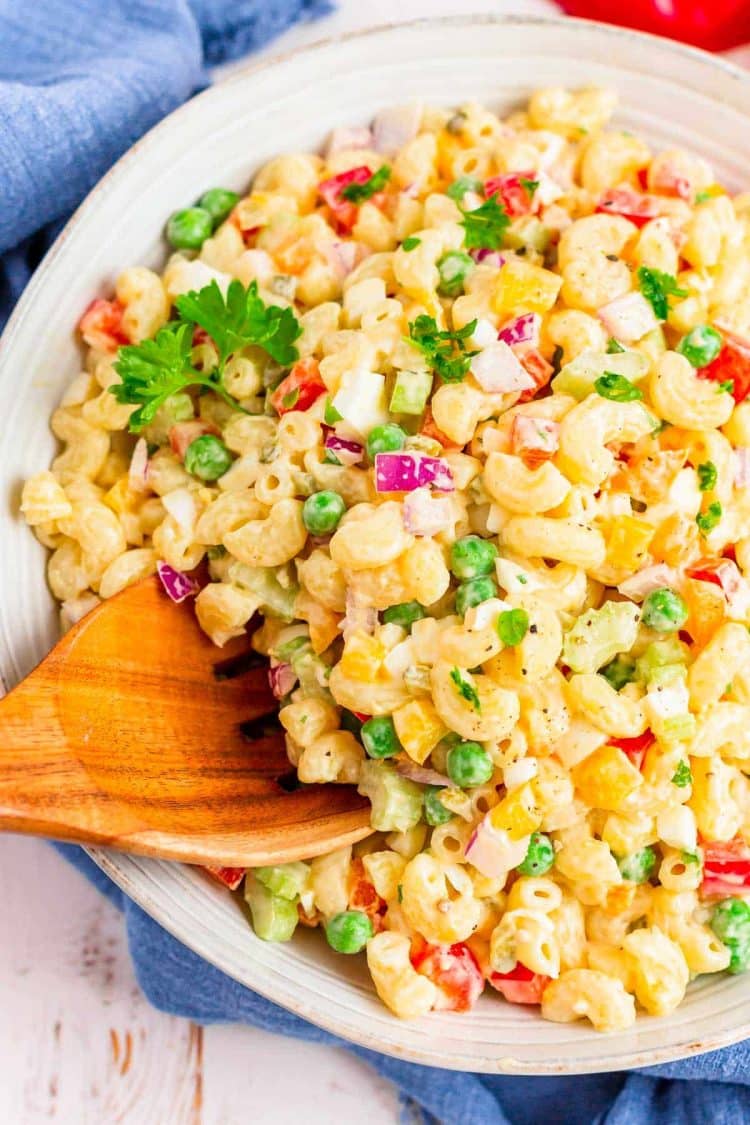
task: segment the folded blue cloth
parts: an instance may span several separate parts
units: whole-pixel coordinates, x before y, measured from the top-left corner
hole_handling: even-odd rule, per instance
[[[62,220],[114,161],[144,131],[207,82],[205,66],[235,58],[260,45],[297,20],[322,14],[330,7],[325,0],[39,0],[0,0],[0,328]],[[735,1125],[750,1120],[750,1047],[742,1046],[643,1072],[574,1078],[514,1078],[452,1073],[403,1062],[354,1046],[349,1048],[399,1087],[406,1116],[460,1125],[549,1125]],[[335,1038],[250,992],[187,950],[122,894],[79,848],[58,846],[124,912],[135,969],[144,992],[158,1008],[202,1022],[238,1021],[307,1040],[335,1043]]]

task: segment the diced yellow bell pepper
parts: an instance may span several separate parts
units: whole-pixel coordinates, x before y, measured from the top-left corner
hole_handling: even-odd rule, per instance
[[[500,803],[490,810],[489,817],[493,828],[504,829],[513,840],[517,840],[537,830],[542,822],[542,815],[537,802],[532,782],[527,782],[507,794]]]
[[[642,564],[650,543],[655,533],[655,526],[634,516],[622,515],[613,518],[610,523],[607,544],[607,559],[614,566],[634,571],[639,569]]]
[[[448,729],[441,720],[431,700],[427,699],[415,699],[397,709],[392,716],[397,736],[407,753],[415,762],[422,764],[439,741],[448,733]]]
[[[519,258],[510,258],[498,273],[491,300],[493,310],[499,314],[511,314],[517,312],[545,312],[553,307],[557,299],[562,283],[562,278],[552,272],[524,261]]]
[[[640,772],[621,749],[612,745],[605,745],[592,753],[571,771],[573,780],[580,796],[590,807],[614,811],[618,811],[621,807],[622,803],[632,792],[643,784],[643,778]]]
[[[141,498],[130,490],[127,477],[121,477],[108,491],[102,498],[103,503],[118,515],[135,510]]]
[[[369,682],[376,678],[386,654],[386,650],[383,643],[361,631],[357,631],[350,636],[346,642],[340,663],[341,673],[353,679]]]

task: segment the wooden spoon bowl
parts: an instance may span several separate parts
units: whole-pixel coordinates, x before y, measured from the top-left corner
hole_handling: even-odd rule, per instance
[[[246,636],[217,649],[199,627],[191,603],[173,604],[154,576],[130,587],[99,606],[68,632],[39,666],[0,703],[0,829],[69,840],[204,865],[255,866],[313,856],[358,840],[369,834],[369,803],[350,786],[299,785],[287,758],[277,704],[268,687],[265,660],[251,650]]]

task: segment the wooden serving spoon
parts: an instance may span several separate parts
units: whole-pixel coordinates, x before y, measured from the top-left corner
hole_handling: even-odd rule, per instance
[[[245,636],[217,649],[199,628],[192,605],[171,603],[154,576],[130,587],[98,607],[68,632],[35,670],[0,702],[0,830],[68,840],[203,865],[254,866],[310,857],[360,840],[370,833],[369,804],[352,786],[298,785],[287,757],[275,701],[268,686],[264,660],[251,651]]]

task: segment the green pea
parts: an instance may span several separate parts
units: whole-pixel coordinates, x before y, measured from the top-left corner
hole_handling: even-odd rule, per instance
[[[233,459],[231,454],[222,440],[211,434],[204,434],[193,440],[187,448],[184,459],[185,467],[187,471],[205,481],[213,481],[224,475],[232,465]]]
[[[332,490],[325,490],[314,493],[305,500],[302,513],[303,522],[307,530],[314,535],[323,535],[334,531],[346,509],[344,501],[338,493]]]
[[[471,579],[492,573],[498,552],[493,543],[476,535],[469,535],[455,541],[451,548],[450,568],[455,577],[463,580]]]
[[[468,609],[496,596],[497,592],[497,587],[493,579],[485,576],[466,581],[459,586],[456,593],[456,612],[463,616]]]
[[[726,944],[730,951],[730,961],[727,971],[732,974],[736,974],[748,971],[750,967],[750,940],[739,941],[727,939]]]
[[[383,613],[382,618],[384,623],[392,623],[409,630],[414,623],[426,616],[423,608],[418,601],[412,601],[401,603],[388,607]]]
[[[528,876],[542,876],[547,873],[554,864],[555,854],[554,848],[550,839],[547,835],[535,831],[530,838],[526,856],[517,869],[520,874]]]
[[[442,804],[439,795],[441,791],[441,787],[437,786],[426,786],[424,793],[424,817],[428,825],[435,827],[446,823],[453,817],[453,813]]]
[[[199,200],[198,206],[208,212],[212,219],[214,228],[225,220],[239,201],[239,195],[235,192],[222,188],[212,188],[205,192]]]
[[[670,588],[664,587],[651,592],[644,600],[641,620],[644,625],[658,632],[673,632],[679,630],[687,620],[689,611],[686,603],[680,594]]]
[[[373,428],[368,435],[366,445],[368,456],[372,462],[378,453],[391,452],[396,452],[403,449],[407,436],[402,427],[395,423],[386,423]]]
[[[728,898],[721,901],[714,907],[710,921],[711,928],[720,940],[750,940],[750,903],[742,899],[736,898]]]
[[[368,915],[361,911],[355,910],[348,910],[339,913],[330,918],[325,927],[326,938],[329,944],[335,951],[345,954],[355,954],[363,950],[374,932],[372,923]]]
[[[618,860],[618,867],[623,878],[627,881],[637,883],[643,883],[647,882],[656,864],[656,855],[652,847],[647,847],[642,850],[623,857]]]
[[[388,716],[376,716],[366,721],[362,726],[360,736],[365,749],[368,755],[373,758],[385,758],[393,756],[401,750],[401,746],[397,736],[392,718]]]
[[[529,615],[523,608],[518,608],[501,612],[497,620],[497,631],[500,639],[506,647],[513,647],[521,642],[529,629]]]
[[[722,335],[710,325],[698,325],[680,340],[676,350],[681,354],[696,368],[702,368],[711,363],[718,355],[723,345]]]
[[[438,286],[438,291],[440,295],[448,297],[456,297],[463,293],[466,277],[473,269],[475,264],[471,256],[462,251],[448,251],[438,260],[437,264],[440,280]]]
[[[188,249],[195,250],[200,249],[204,241],[213,233],[213,221],[209,212],[201,207],[193,207],[174,212],[168,221],[166,231],[166,237],[171,246],[177,249]]]
[[[600,673],[618,693],[626,684],[634,681],[636,677],[635,670],[635,660],[621,653],[601,669]]]
[[[446,768],[449,777],[454,784],[462,788],[475,787],[483,784],[490,779],[494,771],[494,766],[492,760],[484,749],[478,742],[468,741],[461,741],[449,750],[446,760]]]

